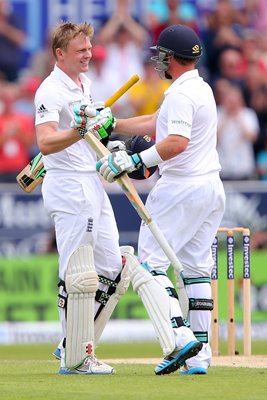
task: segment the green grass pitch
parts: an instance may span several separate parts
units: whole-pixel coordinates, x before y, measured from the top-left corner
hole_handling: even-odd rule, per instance
[[[0,346],[0,398],[4,400],[62,400],[79,400],[83,399],[98,400],[130,400],[161,399],[212,400],[218,399],[231,400],[265,400],[267,391],[267,369],[261,368],[211,367],[207,376],[180,376],[176,373],[158,377],[154,373],[154,364],[143,364],[133,363],[129,360],[122,364],[113,363],[117,374],[110,376],[58,376],[59,362],[51,356],[55,346],[50,345],[34,345]],[[99,346],[97,352],[99,359],[126,358],[142,358],[161,357],[158,343],[121,343],[112,344],[104,343]],[[254,354],[266,354],[266,342],[253,344]]]

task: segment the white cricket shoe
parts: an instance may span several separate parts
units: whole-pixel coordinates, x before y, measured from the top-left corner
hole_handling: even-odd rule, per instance
[[[67,368],[62,366],[59,370],[59,374],[65,375],[70,374],[91,375],[104,375],[113,374],[115,373],[115,369],[107,364],[103,362],[98,360],[95,356],[88,356],[85,360],[82,365],[76,368],[72,369]]]

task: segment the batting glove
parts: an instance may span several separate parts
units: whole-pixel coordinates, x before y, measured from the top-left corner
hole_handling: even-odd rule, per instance
[[[122,141],[118,140],[109,140],[106,146],[109,151],[112,152],[122,150],[127,150],[126,145],[126,143]]]
[[[89,111],[91,111],[91,116],[94,117],[99,113],[91,104],[89,105],[79,105],[75,104],[73,108],[74,116],[73,120],[71,122],[71,128],[76,129],[83,138],[85,136],[84,135],[87,131],[86,127],[88,119],[89,119],[87,114],[89,114],[89,112],[85,113],[85,110],[89,107],[90,107]]]
[[[122,150],[119,150],[108,155],[102,158],[98,161],[96,165],[96,169],[103,177],[107,182],[111,183],[124,172],[130,173],[137,169],[141,168],[143,164],[140,156],[136,153],[132,155],[128,155],[126,151]]]
[[[109,107],[104,108],[99,112],[95,110],[96,116],[94,117],[92,116],[90,117],[87,115],[91,109],[89,105],[83,105],[78,109],[74,107],[74,118],[71,123],[71,128],[77,129],[82,138],[83,138],[86,133],[89,132],[96,136],[98,140],[107,141],[109,137],[116,125],[116,120],[111,111]]]
[[[99,112],[103,110],[105,107],[105,103],[102,101],[98,101],[93,103],[86,105],[88,106],[81,106],[81,108],[84,108],[84,112],[87,117],[94,117],[99,114]]]

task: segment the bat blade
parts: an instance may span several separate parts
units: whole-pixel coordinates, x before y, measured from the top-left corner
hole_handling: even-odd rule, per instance
[[[25,192],[30,193],[35,190],[36,187],[42,182],[46,172],[44,166],[42,159],[42,153],[37,154],[34,158],[33,158],[25,168],[17,175],[16,180],[18,184]]]

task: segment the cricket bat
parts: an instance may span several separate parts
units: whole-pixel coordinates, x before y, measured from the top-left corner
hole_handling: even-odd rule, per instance
[[[46,173],[42,159],[42,153],[38,153],[21,172],[17,175],[16,180],[18,184],[25,192],[30,193],[39,185],[41,184]]]
[[[39,186],[42,182],[46,172],[43,163],[42,156],[41,152],[36,155],[23,170],[17,175],[16,180],[21,189],[28,193],[33,192],[37,186]],[[105,106],[109,107],[115,102],[128,90],[139,80],[139,75],[134,75],[122,86],[110,97],[105,101]]]

